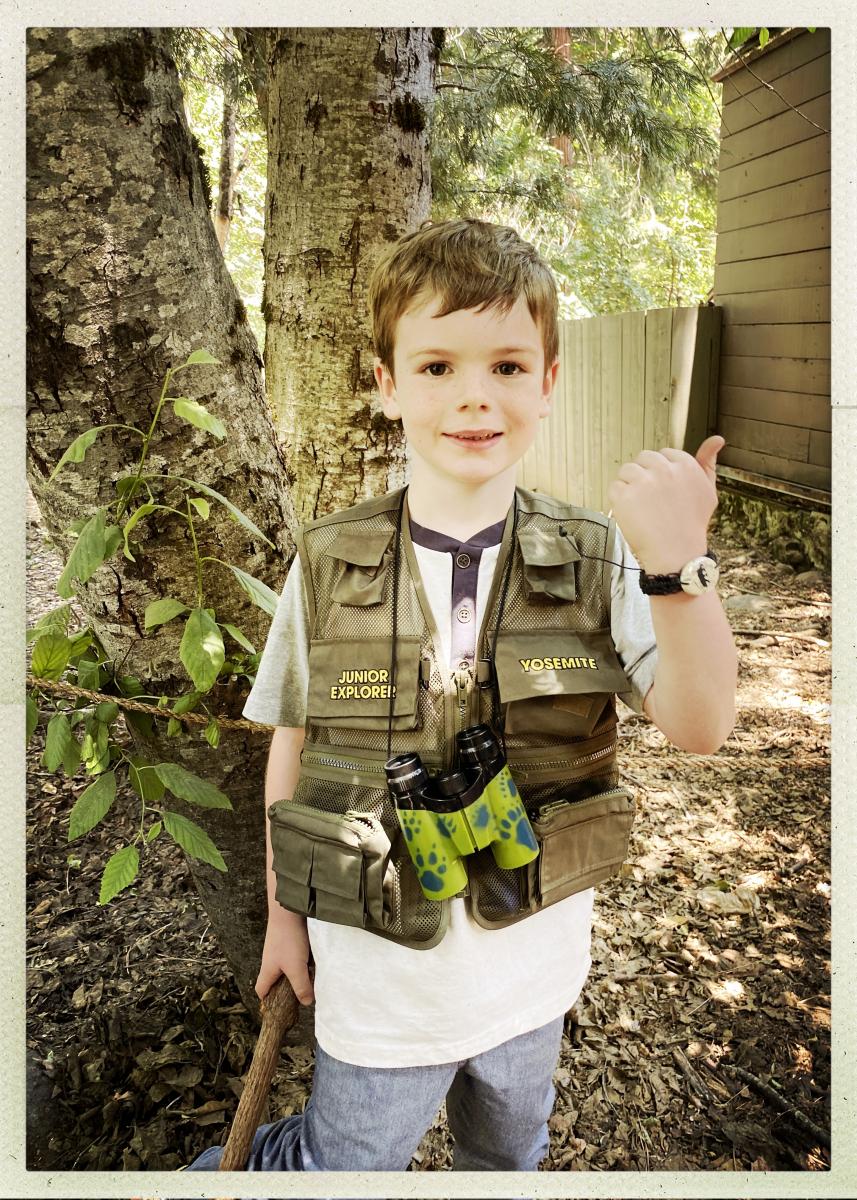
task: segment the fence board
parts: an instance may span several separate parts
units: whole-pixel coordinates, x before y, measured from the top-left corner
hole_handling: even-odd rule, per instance
[[[622,329],[621,444],[620,456],[622,463],[632,460],[644,445],[645,367],[645,316],[641,313],[630,312],[621,314]]]
[[[732,169],[741,164],[786,147],[792,147],[813,138],[819,133],[830,130],[831,101],[829,92],[801,106],[800,112],[789,110],[742,131],[725,137],[721,140],[719,164],[721,170]]]
[[[808,458],[810,431],[791,426],[722,415],[719,421],[719,431],[733,449],[756,451],[778,456],[797,462],[806,462]]]
[[[647,311],[645,324],[646,352],[644,426],[644,444],[647,449],[659,449],[667,443],[669,436],[669,414],[671,391],[671,355],[672,309],[659,309]]]
[[[770,258],[754,259],[716,266],[714,290],[717,297],[724,293],[734,294],[769,290],[779,288],[785,289],[818,286],[828,283],[830,278],[830,250],[823,249],[796,253]]]
[[[830,435],[811,430],[809,444],[809,463],[829,468],[831,467],[832,448]]]
[[[749,59],[749,69],[739,65],[722,78],[725,86],[726,81],[741,80],[744,92],[748,94],[764,86],[764,82],[774,82],[784,74],[807,62],[830,52],[831,40],[829,28],[816,28],[815,33],[801,32],[774,49]]]
[[[622,345],[623,324],[621,314],[603,316],[600,321],[602,378],[601,376],[601,406],[603,414],[602,458],[601,473],[602,482],[600,507],[606,512],[609,507],[607,490],[614,479],[622,462],[622,370],[623,366]]]

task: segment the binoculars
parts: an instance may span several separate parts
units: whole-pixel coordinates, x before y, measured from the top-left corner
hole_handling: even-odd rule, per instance
[[[536,839],[498,741],[489,726],[480,723],[457,734],[459,768],[429,776],[417,753],[399,754],[385,763],[388,789],[425,897],[440,900],[456,894],[467,885],[467,871],[461,859],[490,845],[497,866],[509,870],[529,863],[539,854]]]

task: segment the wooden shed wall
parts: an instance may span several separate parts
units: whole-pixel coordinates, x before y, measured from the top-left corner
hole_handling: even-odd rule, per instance
[[[726,466],[830,492],[830,134],[830,30],[818,29],[771,43],[766,50],[732,72],[722,75],[723,96],[714,302],[724,310],[717,429],[728,442],[719,460]]]

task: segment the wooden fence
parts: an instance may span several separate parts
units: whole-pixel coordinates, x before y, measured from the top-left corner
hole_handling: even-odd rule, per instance
[[[721,311],[714,307],[649,310],[560,322],[560,370],[551,414],[541,425],[535,444],[521,462],[519,484],[588,507],[608,512],[607,490],[621,465],[643,450],[674,446],[692,453],[715,426]]]

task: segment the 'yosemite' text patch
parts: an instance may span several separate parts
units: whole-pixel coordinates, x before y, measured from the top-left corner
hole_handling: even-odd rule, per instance
[[[550,657],[546,658],[518,659],[525,673],[536,672],[544,670],[589,669],[598,670],[597,658],[592,657]]]

